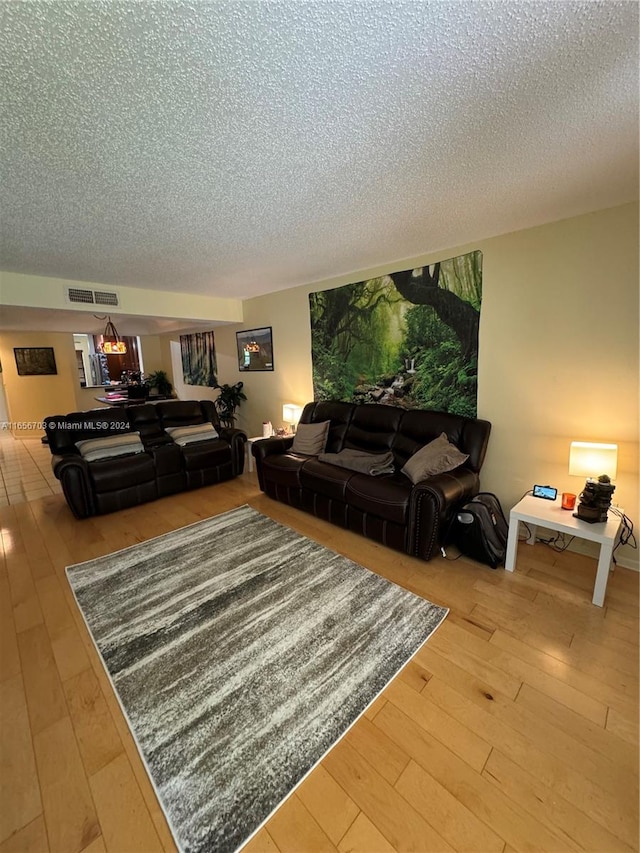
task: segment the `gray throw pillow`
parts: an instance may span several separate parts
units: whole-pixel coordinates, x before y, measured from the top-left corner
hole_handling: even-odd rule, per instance
[[[401,470],[415,484],[431,476],[450,471],[462,464],[468,459],[468,454],[464,454],[454,445],[450,443],[444,431],[440,436],[414,453]]]
[[[144,447],[141,441],[139,432],[125,433],[107,437],[83,440],[75,443],[77,448],[86,462],[90,462],[143,452]]]
[[[217,432],[211,423],[206,423],[182,427],[175,427],[165,428],[165,432],[167,432],[175,443],[181,446],[185,446],[191,443],[214,439],[219,437]]]
[[[330,421],[324,421],[322,422],[307,424],[298,424],[291,451],[303,455],[316,456],[324,452],[326,445]]]

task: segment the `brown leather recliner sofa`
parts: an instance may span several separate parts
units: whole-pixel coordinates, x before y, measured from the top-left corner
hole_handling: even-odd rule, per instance
[[[65,498],[77,519],[116,511],[179,492],[231,479],[243,472],[246,435],[240,430],[221,427],[212,401],[180,401],[176,400],[114,409],[99,409],[47,417],[44,423],[55,475],[60,480]],[[93,459],[90,451],[98,438],[104,444],[114,443],[116,455]],[[184,445],[177,443],[175,430],[188,433],[195,428],[201,430],[201,435],[192,433]],[[206,436],[214,428],[219,437]]]
[[[268,496],[406,553],[428,561],[438,552],[455,509],[479,492],[479,474],[486,452],[491,426],[488,421],[434,411],[408,410],[377,404],[359,405],[341,402],[318,402],[305,405],[299,424],[330,422],[326,448],[327,453],[338,453],[348,448],[378,454],[392,451],[395,470],[393,474],[372,476],[322,461],[316,456],[304,456],[292,451],[293,437],[267,439],[255,442],[252,447],[260,487]],[[400,470],[416,451],[444,433],[451,443],[469,457],[463,464],[448,472],[431,476],[415,484]]]

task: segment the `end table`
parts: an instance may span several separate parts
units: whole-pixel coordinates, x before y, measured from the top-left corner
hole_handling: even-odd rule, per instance
[[[535,543],[537,524],[548,529],[599,543],[600,551],[596,574],[592,603],[597,606],[603,606],[614,546],[619,533],[622,521],[621,517],[610,510],[607,521],[591,524],[575,517],[571,511],[563,510],[559,499],[548,501],[527,495],[510,511],[509,528],[505,565],[505,569],[512,572],[515,567],[518,540],[519,522],[524,522],[529,526],[531,533],[526,542],[531,545]],[[621,508],[615,508],[622,514]]]

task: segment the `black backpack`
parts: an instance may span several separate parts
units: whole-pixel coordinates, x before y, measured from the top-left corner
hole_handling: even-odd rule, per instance
[[[480,493],[471,500],[458,509],[453,518],[449,539],[464,555],[495,569],[499,564],[504,564],[508,533],[508,524],[498,499],[493,493]]]

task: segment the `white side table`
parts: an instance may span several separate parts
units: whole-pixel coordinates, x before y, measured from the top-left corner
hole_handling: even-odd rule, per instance
[[[530,529],[530,537],[526,540],[528,544],[535,544],[536,526],[540,525],[548,529],[599,543],[600,551],[592,601],[593,605],[603,606],[613,550],[622,522],[621,518],[610,510],[607,521],[591,524],[573,516],[573,511],[562,510],[560,500],[550,501],[527,495],[511,510],[509,520],[509,530],[505,563],[505,570],[513,572],[515,565],[518,542],[519,521],[526,522]]]
[[[252,452],[252,446],[254,442],[258,441],[263,440],[264,436],[260,435],[261,436],[251,437],[247,438],[246,443],[246,449],[248,460],[248,469],[249,473],[252,473],[254,469],[254,464]]]

